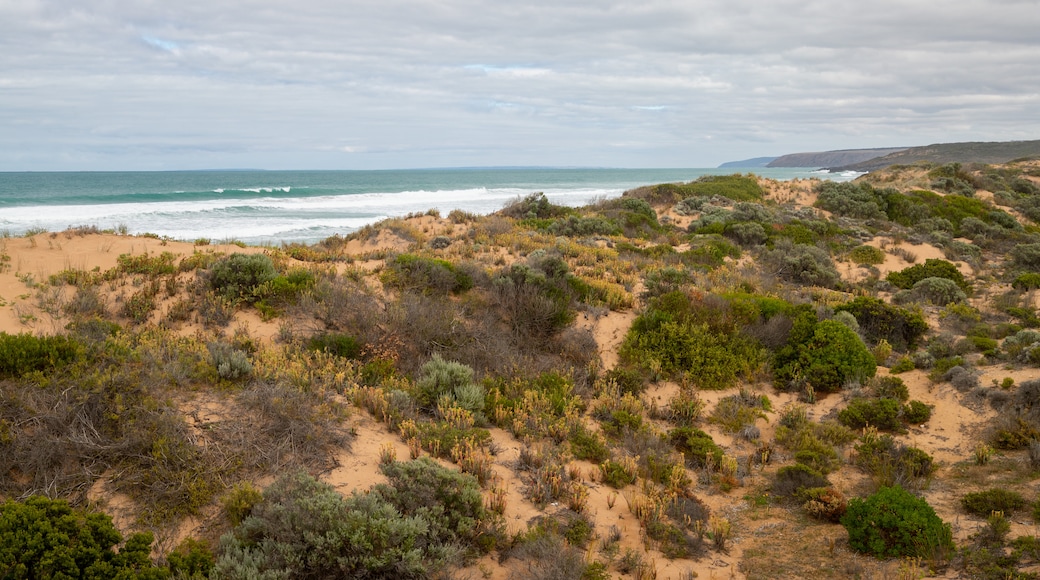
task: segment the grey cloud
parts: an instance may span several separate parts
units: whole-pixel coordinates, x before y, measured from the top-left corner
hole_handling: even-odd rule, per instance
[[[365,0],[347,3],[330,1],[116,0],[90,5],[63,0],[0,0],[0,169],[107,169],[181,166],[356,167],[504,164],[712,165],[724,160],[808,149],[920,144],[939,141],[1036,138],[1040,125],[1040,3],[1033,1],[847,1],[653,0],[627,3],[594,1]]]

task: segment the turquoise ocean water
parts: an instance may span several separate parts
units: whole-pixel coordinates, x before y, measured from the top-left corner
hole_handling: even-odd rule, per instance
[[[311,243],[336,234],[343,235],[382,219],[436,208],[444,215],[455,209],[481,214],[492,213],[518,197],[542,191],[555,203],[576,206],[599,199],[617,197],[626,190],[643,185],[693,180],[703,175],[748,172],[779,179],[817,176],[844,180],[853,176],[822,175],[809,169],[618,169],[506,168],[361,171],[192,171],[170,172],[60,172],[0,173],[0,231],[16,236],[32,230],[60,231],[73,226],[95,226],[101,229],[123,229],[135,234],[150,233],[182,240],[208,238],[217,241],[233,239],[252,244]]]

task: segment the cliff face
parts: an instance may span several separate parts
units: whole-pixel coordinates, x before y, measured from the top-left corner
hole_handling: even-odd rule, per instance
[[[885,156],[897,152],[905,150],[907,148],[883,148],[881,149],[857,149],[816,152],[797,153],[780,156],[769,163],[766,167],[833,167],[854,164]]]

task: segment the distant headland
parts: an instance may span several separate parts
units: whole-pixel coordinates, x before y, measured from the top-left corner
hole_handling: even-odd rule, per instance
[[[853,149],[785,154],[777,157],[761,157],[721,164],[719,168],[736,167],[804,167],[825,168],[834,171],[872,171],[896,164],[910,164],[920,162],[942,163],[961,162],[1001,163],[1019,159],[1040,156],[1040,140],[1025,141],[987,142],[969,142],[938,144],[916,147],[901,147],[862,149]]]

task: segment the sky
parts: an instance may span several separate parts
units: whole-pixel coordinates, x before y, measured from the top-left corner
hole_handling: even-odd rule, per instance
[[[708,167],[728,161],[806,151],[923,145],[942,142],[1040,140],[1040,0],[871,0],[627,0],[293,0],[0,0],[0,171],[217,169],[373,169],[493,166]]]

